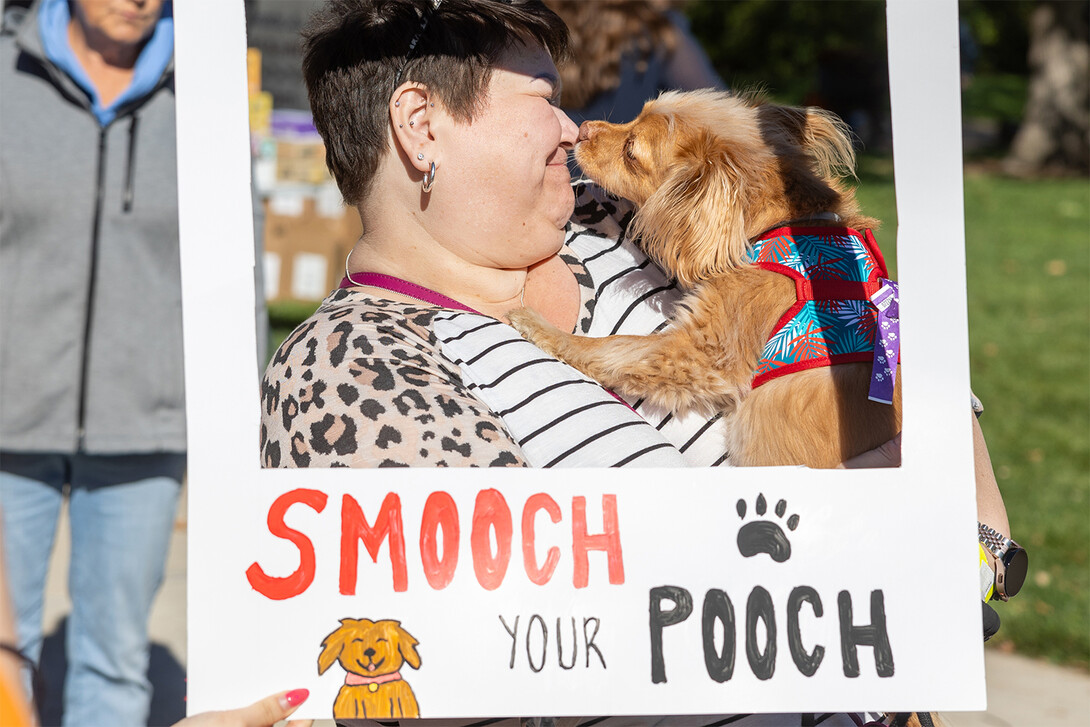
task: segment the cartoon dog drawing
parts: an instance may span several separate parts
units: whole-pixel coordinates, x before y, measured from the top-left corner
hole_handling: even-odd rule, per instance
[[[334,703],[333,718],[419,718],[419,707],[412,689],[399,672],[404,663],[417,670],[422,662],[416,650],[418,641],[394,620],[345,619],[340,620],[341,626],[324,638],[318,662],[318,673],[323,674],[336,660],[347,673],[344,685],[339,691]]]

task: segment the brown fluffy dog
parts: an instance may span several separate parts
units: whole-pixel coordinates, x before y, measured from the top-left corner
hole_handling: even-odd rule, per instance
[[[419,718],[419,708],[414,694],[408,683],[401,678],[399,670],[404,663],[417,670],[422,662],[416,650],[417,640],[401,627],[399,621],[344,618],[340,620],[341,626],[326,637],[322,643],[323,648],[318,660],[319,675],[323,673],[337,660],[347,673],[345,684],[339,691],[334,704],[333,718]]]
[[[652,336],[579,337],[558,331],[533,310],[519,309],[510,315],[513,326],[538,346],[614,390],[675,411],[723,412],[728,419],[728,449],[733,464],[830,467],[892,439],[900,429],[901,410],[899,381],[892,407],[867,400],[872,364],[855,362],[802,370],[751,388],[757,362],[775,324],[796,301],[795,283],[786,276],[750,265],[747,256],[752,239],[789,221],[805,221],[805,227],[846,226],[860,231],[877,226],[877,221],[861,215],[852,191],[839,180],[853,173],[854,155],[845,127],[835,116],[819,110],[787,108],[711,91],[667,93],[646,104],[639,117],[626,125],[587,121],[581,128],[575,156],[585,173],[610,192],[632,201],[638,207],[628,232],[687,293],[671,326]]]

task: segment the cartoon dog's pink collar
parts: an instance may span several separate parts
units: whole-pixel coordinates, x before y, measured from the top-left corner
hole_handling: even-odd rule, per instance
[[[351,673],[346,673],[345,686],[368,686],[370,691],[376,691],[379,685],[384,683],[401,680],[400,671],[372,677],[367,677],[362,675]]]

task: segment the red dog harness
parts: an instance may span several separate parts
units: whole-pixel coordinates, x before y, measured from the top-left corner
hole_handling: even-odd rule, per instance
[[[878,311],[870,299],[883,285],[879,279],[888,277],[884,259],[870,231],[863,234],[846,227],[799,227],[787,226],[768,231],[754,242],[750,255],[751,262],[758,267],[785,275],[794,281],[797,299],[776,324],[761,355],[751,386],[755,388],[777,377],[802,370],[847,362],[873,362]]]

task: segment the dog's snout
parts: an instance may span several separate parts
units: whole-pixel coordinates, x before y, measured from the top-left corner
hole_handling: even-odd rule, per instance
[[[579,134],[576,143],[591,140],[596,132],[594,127],[590,121],[584,121],[579,128]]]
[[[373,648],[368,648],[363,652],[365,656],[369,657],[369,658],[374,656],[376,652]]]

